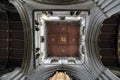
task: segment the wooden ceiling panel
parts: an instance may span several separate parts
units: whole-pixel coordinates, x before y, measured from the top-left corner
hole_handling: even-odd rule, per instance
[[[79,28],[80,30],[78,23],[76,22],[50,22],[47,24],[48,32],[48,52],[50,56],[63,57],[75,57],[79,56],[77,55],[79,51],[79,30],[80,32]]]
[[[20,40],[10,40],[10,43],[9,44],[10,48],[23,49],[24,49],[24,41]]]
[[[0,30],[0,39],[7,39],[8,37],[8,32],[5,30]]]
[[[0,12],[0,66],[6,67],[10,68],[9,67],[13,66],[20,67],[23,59],[24,49],[24,33],[23,28],[22,21],[21,21],[18,13],[8,12]]]
[[[7,30],[9,28],[9,24],[6,20],[6,22],[0,22],[0,30]]]
[[[13,39],[24,40],[24,36],[23,32],[24,34],[23,30],[12,30],[9,35],[10,35],[10,39]]]
[[[0,12],[0,21],[8,21],[7,13],[5,12]]]

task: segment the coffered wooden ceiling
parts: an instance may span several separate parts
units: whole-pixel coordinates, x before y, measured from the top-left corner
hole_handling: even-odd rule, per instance
[[[77,57],[79,52],[79,40],[78,42],[79,38],[79,30],[80,26],[79,28],[79,23],[75,22],[49,22],[48,24],[47,22],[48,30],[48,50],[49,56],[65,57]]]
[[[4,12],[0,12],[0,66],[10,67],[13,66],[21,66],[22,61],[24,52],[24,37],[23,26],[20,18],[18,13],[14,13],[5,11]]]

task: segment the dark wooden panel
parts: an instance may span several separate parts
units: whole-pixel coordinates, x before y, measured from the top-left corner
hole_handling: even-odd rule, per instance
[[[111,16],[111,17],[107,19],[102,23],[105,24],[116,24],[117,20],[117,17],[115,16]]]
[[[69,45],[74,45],[79,46],[79,34],[68,34],[69,36]]]
[[[5,49],[0,49],[0,57],[4,57],[2,58],[8,57],[8,49],[7,48]]]
[[[57,55],[58,46],[54,46],[50,45],[49,47],[48,45],[48,55],[51,56],[57,56],[56,53]]]
[[[8,30],[9,26],[9,23],[7,22],[0,22],[0,30]]]
[[[0,58],[0,65],[5,66],[7,63],[7,58]]]
[[[1,32],[0,30],[0,39],[7,39],[8,37],[8,32],[6,30],[2,30]]]
[[[0,40],[0,48],[7,48],[8,46],[8,41],[6,40]]]
[[[9,12],[5,13],[7,12],[1,13],[0,11],[0,66],[10,67],[13,66],[21,66],[22,61],[24,53],[24,35],[23,26],[18,13],[13,13]]]
[[[11,30],[10,33],[10,39],[17,39],[24,40],[24,34],[23,30]]]
[[[23,30],[23,26],[21,21],[15,22],[17,21],[11,21],[10,24],[10,29],[15,30]]]
[[[49,55],[51,56],[64,57],[76,57],[76,53],[77,55],[79,53],[78,48],[77,46],[68,46],[70,47],[64,46],[50,46],[48,49]]]
[[[103,48],[100,50],[100,54],[104,57],[107,57],[105,56],[109,57],[109,56],[113,57],[114,56],[115,58],[116,53],[115,49],[111,48],[105,49],[107,48]]]
[[[8,32],[9,26],[7,14],[6,12],[0,12],[0,66],[5,66],[7,64],[8,54],[8,48],[7,50],[8,44],[8,40],[7,42],[8,35],[7,30]]]
[[[53,44],[51,45],[56,45],[57,43],[57,35],[55,34],[50,34],[48,37],[48,45]]]
[[[68,51],[68,50],[67,46],[49,46],[48,51],[49,55],[51,56],[62,57],[69,56]]]
[[[47,22],[48,33],[57,33],[57,29],[59,25],[57,23],[53,22]],[[56,29],[56,27],[57,27],[57,28]]]
[[[10,40],[10,48],[15,48],[20,49],[24,49],[24,41],[20,40]]]
[[[12,58],[16,58],[20,59],[18,58],[22,59],[23,58],[24,50],[23,48],[23,50],[11,49],[10,48],[9,57]]]
[[[9,58],[8,61],[7,67],[8,66],[21,66],[22,62],[22,59],[13,58]]]
[[[68,48],[68,52],[70,57],[76,57],[76,54],[80,54],[79,53],[78,46],[69,46]],[[77,55],[77,56],[78,56],[79,55]]]
[[[61,22],[56,24],[59,25],[55,27],[58,27],[56,29],[58,34],[59,32],[61,35],[61,31],[63,33],[68,33],[68,26],[69,28],[68,24],[70,23],[65,23]]]
[[[99,40],[98,41],[98,45],[100,49],[101,47],[100,53],[102,57],[102,61],[104,65],[109,66],[115,66],[118,64],[117,61],[118,63],[117,58],[118,60],[117,55],[117,50],[116,52],[117,48],[116,50],[117,46],[116,48],[117,44],[117,41],[116,43],[117,35],[116,37],[118,28],[117,23],[117,16],[113,16],[107,19],[103,22],[103,26],[101,28],[101,32],[98,38]]]
[[[105,66],[116,66],[117,64],[116,59],[114,57],[110,58],[112,57],[107,58],[109,57],[105,58],[102,58],[102,61]]]
[[[115,39],[115,34],[103,33],[99,35],[99,40],[111,40]]]
[[[8,12],[8,15],[9,21],[21,21],[19,14],[17,13]]]
[[[5,12],[0,12],[0,21],[7,21],[8,20],[7,13]]]
[[[114,48],[115,46],[115,45],[114,41],[99,41],[98,44],[99,47],[106,48]]]
[[[57,55],[56,53],[57,57],[69,57],[68,49],[67,46],[58,46],[57,49]],[[73,52],[73,54],[74,54],[74,53]]]
[[[102,33],[103,32],[114,33],[116,32],[116,29],[117,25],[116,24],[112,25],[114,24],[111,24],[107,25],[103,25],[101,28]]]
[[[69,34],[79,34],[79,30],[80,30],[79,24],[75,22],[76,23],[69,23],[68,26],[69,26],[68,31]]]
[[[5,66],[7,63],[9,54],[8,53],[8,49],[7,48],[5,49],[0,49],[0,65],[1,65]]]

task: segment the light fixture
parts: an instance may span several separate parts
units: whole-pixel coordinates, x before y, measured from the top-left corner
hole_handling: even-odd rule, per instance
[[[47,20],[48,18],[46,14],[42,14],[41,17],[42,19]]]

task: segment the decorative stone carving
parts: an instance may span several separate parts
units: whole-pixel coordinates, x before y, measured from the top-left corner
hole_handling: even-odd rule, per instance
[[[50,80],[71,80],[71,78],[69,77],[70,76],[65,73],[67,72],[56,72],[54,76],[49,79]]]

